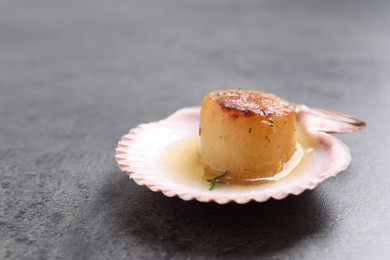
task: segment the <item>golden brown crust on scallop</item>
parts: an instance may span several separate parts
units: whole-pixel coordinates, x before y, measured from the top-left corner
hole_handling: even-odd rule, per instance
[[[239,116],[243,116],[248,117],[257,115],[266,117],[272,115],[279,116],[283,116],[288,114],[295,110],[294,106],[293,106],[288,102],[282,99],[275,95],[256,91],[244,90],[229,90],[215,91],[208,94],[214,100],[220,105],[222,109],[227,110],[231,112],[237,112],[232,114],[232,118],[238,118]]]

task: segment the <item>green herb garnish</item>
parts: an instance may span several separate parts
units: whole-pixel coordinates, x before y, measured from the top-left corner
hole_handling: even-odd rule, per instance
[[[200,137],[201,135],[201,127],[199,125],[199,128],[198,133]]]
[[[275,125],[272,119],[270,117],[269,121],[269,125],[272,127],[276,126]]]
[[[248,133],[251,133],[252,132],[252,128],[249,128],[248,131]]]
[[[228,183],[223,181],[220,181],[220,179],[227,175],[228,171],[226,170],[224,173],[211,179],[206,180],[209,182],[210,182],[209,190],[211,190],[218,184],[228,185]]]

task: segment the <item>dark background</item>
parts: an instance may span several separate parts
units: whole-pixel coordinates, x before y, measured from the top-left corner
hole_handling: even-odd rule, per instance
[[[215,257],[227,258],[314,259],[390,259],[389,119],[390,105],[390,1],[314,1],[310,0],[222,1],[211,0],[193,1],[180,0],[174,1],[39,1],[1,0],[0,5],[0,259],[64,259],[187,258],[191,259]],[[352,114],[367,121],[368,127],[362,131],[339,137],[350,147],[353,159],[348,170],[297,197],[291,196],[284,200],[261,203],[218,205],[182,201],[176,198],[168,198],[137,185],[118,169],[114,157],[114,150],[120,137],[137,124],[162,119],[182,107],[200,105],[203,94],[214,89],[239,87],[275,93],[293,102]]]

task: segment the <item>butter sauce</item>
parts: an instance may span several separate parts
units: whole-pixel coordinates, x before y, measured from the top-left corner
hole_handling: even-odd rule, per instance
[[[194,187],[198,187],[207,191],[209,187],[208,179],[215,177],[215,175],[209,173],[203,165],[199,157],[199,149],[200,139],[198,135],[191,135],[177,140],[169,144],[161,149],[158,155],[159,165],[161,166],[164,173],[171,181],[181,185],[187,185]],[[251,179],[236,180],[232,180],[227,177],[223,178],[229,185],[218,185],[215,190],[226,189],[240,189],[266,188],[297,175],[305,168],[311,159],[310,153],[313,149],[313,142],[305,138],[301,135],[297,135],[297,150],[289,161],[284,164],[283,170],[272,177]]]

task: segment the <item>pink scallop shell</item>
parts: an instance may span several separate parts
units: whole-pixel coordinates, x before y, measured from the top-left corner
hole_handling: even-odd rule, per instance
[[[224,204],[233,202],[243,204],[251,201],[264,202],[271,198],[279,200],[284,198],[291,194],[298,195],[308,189],[312,189],[327,178],[335,176],[341,171],[345,170],[351,161],[351,157],[348,147],[339,140],[327,133],[347,133],[356,131],[365,126],[364,122],[351,116],[324,110],[310,108],[304,105],[297,105],[297,128],[299,128],[316,141],[316,146],[312,153],[312,159],[310,165],[296,177],[264,189],[245,190],[241,191],[223,189],[210,191],[206,189],[199,189],[199,187],[185,186],[174,181],[160,172],[156,157],[160,148],[187,135],[198,132],[200,107],[182,109],[163,120],[146,124],[142,124],[134,128],[119,141],[115,157],[121,170],[126,172],[137,184],[146,186],[153,191],[160,192],[169,197],[177,196],[184,200],[197,200],[201,202],[213,202]]]

